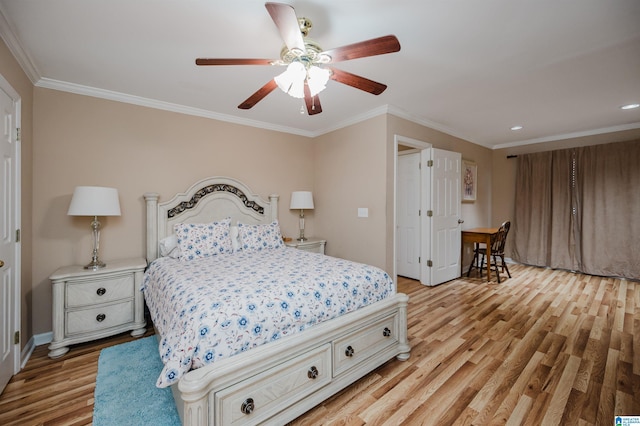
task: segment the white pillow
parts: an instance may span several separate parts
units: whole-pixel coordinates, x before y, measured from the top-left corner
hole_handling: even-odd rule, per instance
[[[242,251],[258,251],[270,249],[276,249],[285,247],[282,237],[278,221],[276,220],[269,224],[250,225],[239,223],[238,226],[241,248]]]
[[[240,251],[240,246],[239,233],[238,226],[231,226],[230,229],[230,233],[232,244],[233,252],[237,252]]]
[[[178,244],[178,240],[176,235],[172,234],[171,236],[161,239],[159,244],[160,254],[161,257],[165,257],[167,256],[176,259],[180,259],[180,248]]]
[[[186,224],[182,223],[174,225],[174,229],[181,252],[180,261],[187,261],[220,254],[232,253],[233,249],[230,234],[230,217],[222,221],[203,224]]]

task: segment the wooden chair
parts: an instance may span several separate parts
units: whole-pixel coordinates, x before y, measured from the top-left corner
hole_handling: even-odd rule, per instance
[[[501,225],[497,234],[492,242],[491,249],[491,255],[493,259],[492,264],[497,277],[498,283],[500,283],[500,275],[499,266],[504,274],[506,270],[509,279],[511,276],[504,258],[504,254],[507,236],[510,228],[510,221],[506,221]],[[486,248],[479,248],[479,253],[482,257],[480,261],[481,271],[484,267],[486,252]],[[500,266],[498,263],[498,257],[500,260]]]
[[[500,227],[497,233],[494,237],[491,244],[491,255],[493,259],[492,268],[495,272],[497,277],[498,283],[500,283],[500,272],[498,268],[501,268],[502,272],[507,272],[509,278],[511,278],[510,272],[504,259],[504,251],[507,237],[510,227],[510,221],[505,221]],[[470,265],[467,275],[469,278],[471,270],[474,266],[479,272],[482,278],[482,272],[485,267],[486,247],[476,244],[474,251],[474,257]],[[498,257],[500,260],[500,266],[498,263]]]

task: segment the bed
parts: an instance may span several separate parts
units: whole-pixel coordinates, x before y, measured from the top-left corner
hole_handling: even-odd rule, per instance
[[[146,256],[149,264],[144,281],[145,297],[158,335],[160,352],[165,368],[158,379],[158,385],[171,387],[183,425],[283,424],[294,419],[394,357],[400,360],[408,359],[410,351],[407,336],[407,296],[396,292],[393,282],[384,271],[374,267],[282,246],[278,225],[278,195],[270,195],[268,201],[255,194],[242,182],[229,177],[211,177],[198,182],[166,202],[160,202],[158,193],[145,193],[147,223]],[[214,223],[217,231],[229,229],[234,244],[215,246],[218,254],[185,261],[193,246],[184,246],[184,229]],[[256,292],[268,295],[272,301],[256,303],[271,308],[269,315],[278,326],[238,315],[230,322],[218,311],[195,311],[205,305],[211,307],[229,304],[235,314],[247,309],[244,299],[258,297],[253,293],[248,293],[243,279],[258,284]],[[193,343],[189,339],[211,334],[214,327],[221,326],[219,341]],[[180,236],[183,260],[176,260],[175,243]],[[267,231],[248,245],[254,230]],[[221,281],[212,282],[217,274],[226,287],[215,287]],[[257,340],[243,340],[250,334],[259,335]],[[322,292],[331,286],[331,300]],[[274,229],[279,241],[268,239]],[[286,325],[285,317],[300,321]],[[182,305],[181,298],[188,298],[190,305]],[[193,285],[197,277],[207,282]],[[204,318],[211,322],[194,324]],[[247,326],[234,329],[229,324]],[[355,283],[359,276],[363,284]],[[204,297],[216,297],[212,302]]]

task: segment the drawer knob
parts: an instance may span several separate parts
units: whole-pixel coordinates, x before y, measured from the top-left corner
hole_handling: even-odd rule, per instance
[[[254,400],[251,398],[247,398],[242,404],[241,408],[241,412],[244,414],[248,415],[252,413],[255,407],[254,404]]]
[[[355,351],[354,350],[352,346],[348,346],[345,351],[345,355],[348,357],[352,357],[353,356]]]
[[[99,288],[98,288],[96,292],[98,296],[101,296],[105,294],[106,293],[106,289],[102,287],[101,287]]]
[[[383,331],[383,335],[384,337],[388,337],[391,336],[391,330],[387,327],[385,327]]]
[[[104,314],[99,314],[96,316],[96,320],[99,322],[101,322],[105,320],[106,319],[106,315]]]
[[[318,377],[319,373],[318,369],[314,366],[313,366],[308,370],[308,374],[307,374],[309,379],[315,379]]]

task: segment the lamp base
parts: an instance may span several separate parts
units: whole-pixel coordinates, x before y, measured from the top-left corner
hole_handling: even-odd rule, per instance
[[[307,241],[308,239],[309,238],[301,237],[296,239],[298,241],[302,241],[300,242],[304,241]]]
[[[93,260],[88,264],[84,266],[84,270],[85,269],[97,270],[105,267],[107,265],[106,264],[96,259]]]
[[[93,237],[93,244],[92,259],[90,263],[84,266],[84,269],[97,270],[106,266],[106,264],[100,261],[98,257],[98,251],[101,225],[99,221],[97,216],[95,216],[91,224]]]

